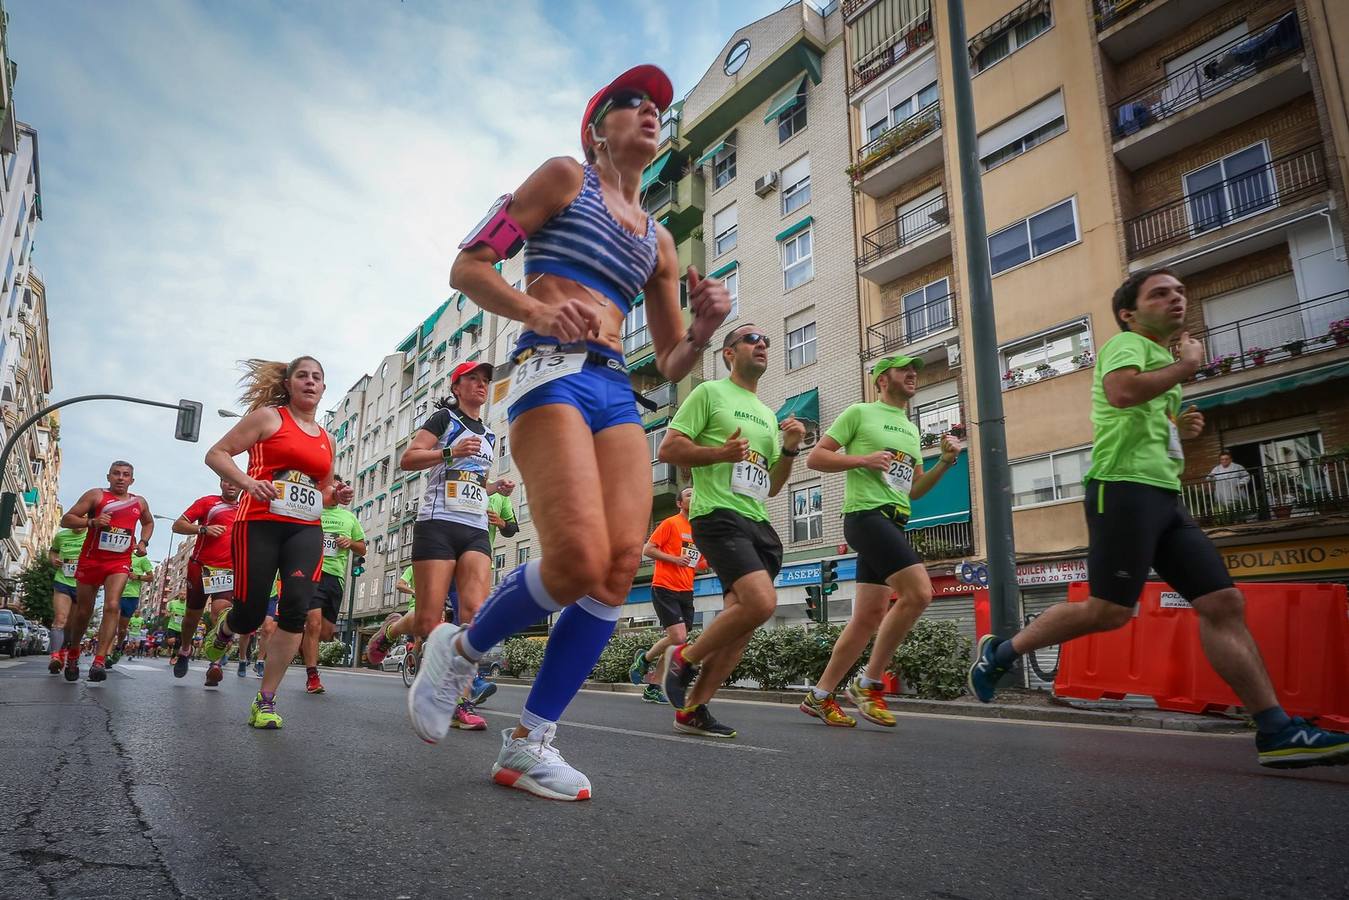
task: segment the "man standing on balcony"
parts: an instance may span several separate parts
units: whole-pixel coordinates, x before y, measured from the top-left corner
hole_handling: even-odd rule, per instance
[[[1111,306],[1122,333],[1106,342],[1097,359],[1092,393],[1093,461],[1084,477],[1090,595],[1087,602],[1057,603],[1009,640],[987,635],[981,639],[967,679],[971,693],[985,704],[993,699],[998,680],[1022,654],[1089,634],[1116,629],[1129,623],[1151,567],[1192,605],[1199,618],[1200,640],[1212,668],[1229,684],[1256,721],[1259,764],[1279,768],[1349,763],[1349,735],[1328,732],[1290,715],[1281,707],[1257,646],[1245,623],[1243,594],[1235,587],[1219,553],[1182,503],[1180,477],[1184,464],[1182,440],[1197,438],[1204,426],[1203,415],[1193,407],[1181,411],[1181,384],[1193,376],[1204,362],[1204,347],[1184,330],[1187,300],[1184,286],[1170,269],[1156,268],[1133,273],[1114,294]],[[1168,348],[1178,342],[1179,360]]]
[[[853,727],[857,722],[841,710],[833,694],[874,636],[876,642],[865,671],[847,684],[846,693],[865,720],[892,728],[896,723],[884,700],[882,678],[895,652],[932,599],[932,586],[925,566],[903,532],[911,511],[911,500],[923,497],[956,462],[962,447],[952,435],[943,435],[939,461],[924,472],[919,429],[909,418],[906,407],[918,389],[918,371],[924,365],[918,357],[894,356],[879,360],[871,370],[879,396],[876,402],[853,404],[839,416],[807,458],[809,468],[825,473],[847,472],[843,510],[845,540],[858,552],[854,613],[836,643],[824,672],[800,704],[800,710],[832,726]],[[889,602],[892,594],[899,598],[892,607]]]
[[[1214,502],[1219,511],[1235,507],[1246,509],[1250,508],[1249,493],[1251,476],[1245,467],[1233,461],[1231,449],[1224,448],[1220,453],[1219,463],[1210,470],[1209,477],[1214,483]]]

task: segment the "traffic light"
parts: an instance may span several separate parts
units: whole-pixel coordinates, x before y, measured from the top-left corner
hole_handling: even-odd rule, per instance
[[[357,556],[353,558],[352,571],[352,575],[354,578],[363,574],[366,560],[365,556]]]
[[[182,441],[193,442],[198,442],[202,416],[203,404],[200,402],[181,399],[178,406],[178,415],[175,432],[175,438]]]
[[[837,573],[838,565],[838,560],[824,560],[821,565],[821,587],[822,595],[826,597],[839,589]]]
[[[806,608],[807,616],[811,621],[821,622],[822,597],[820,585],[807,585],[805,589],[806,591]]]

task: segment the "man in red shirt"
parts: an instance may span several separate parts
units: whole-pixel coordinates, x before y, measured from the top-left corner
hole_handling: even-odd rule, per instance
[[[106,658],[115,642],[120,615],[120,600],[130,574],[132,552],[144,557],[155,524],[148,504],[143,498],[128,492],[134,480],[134,468],[128,461],[113,461],[108,474],[108,488],[87,490],[61,519],[62,528],[88,529],[76,569],[77,594],[75,608],[67,620],[66,642],[74,651],[66,655],[64,676],[67,681],[77,681],[79,676],[79,646],[92,615],[95,598],[100,586],[104,591],[104,614],[88,677],[92,683],[106,680]],[[140,525],[140,540],[135,540],[136,526]]]
[[[677,501],[677,513],[661,522],[644,546],[644,555],[655,561],[652,582],[652,601],[660,624],[666,633],[650,650],[637,652],[629,673],[632,683],[641,684],[669,645],[683,644],[694,621],[693,584],[695,571],[707,569],[707,564],[693,541],[688,515],[693,493],[692,488],[685,488]],[[657,686],[648,683],[642,698],[648,702],[663,703],[667,701]]]
[[[172,530],[178,534],[196,536],[196,544],[188,563],[186,575],[186,610],[181,632],[183,636],[174,665],[174,676],[180,678],[187,674],[192,646],[192,641],[209,597],[213,619],[228,612],[233,600],[234,580],[232,549],[232,528],[238,507],[239,487],[221,478],[219,485],[221,493],[200,497],[173,523]],[[217,686],[223,677],[221,665],[216,661],[208,667],[205,684],[209,687]]]

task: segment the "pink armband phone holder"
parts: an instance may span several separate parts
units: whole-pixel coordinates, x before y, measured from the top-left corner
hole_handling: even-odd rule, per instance
[[[459,245],[459,249],[467,249],[481,243],[487,244],[501,259],[508,259],[516,255],[524,246],[526,239],[525,233],[508,213],[508,207],[514,195],[507,193],[496,200],[486,216]]]

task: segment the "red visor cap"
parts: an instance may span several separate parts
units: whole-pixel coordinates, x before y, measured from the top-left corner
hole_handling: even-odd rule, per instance
[[[643,64],[626,71],[596,93],[587,104],[581,124],[581,143],[583,150],[591,146],[588,126],[600,105],[614,92],[621,89],[631,89],[643,92],[653,101],[661,112],[666,111],[673,99],[673,87],[669,78],[663,70],[653,65]]]

